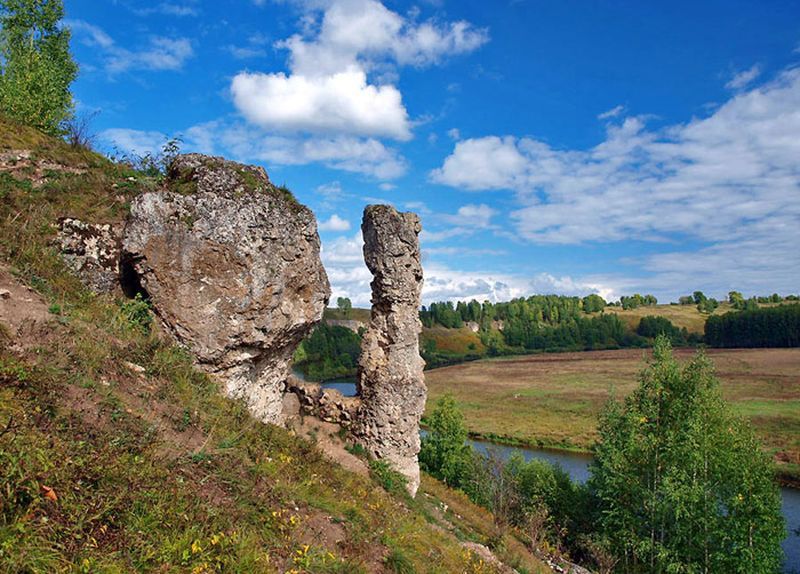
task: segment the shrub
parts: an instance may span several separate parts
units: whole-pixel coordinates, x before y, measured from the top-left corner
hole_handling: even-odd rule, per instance
[[[370,474],[380,485],[383,489],[392,494],[403,496],[407,496],[406,486],[407,480],[403,475],[393,469],[387,461],[374,459],[369,462]]]
[[[651,365],[640,375],[640,385],[622,405],[610,402],[601,420],[600,438],[589,484],[598,506],[598,532],[609,540],[624,572],[682,572],[771,573],[779,570],[782,554],[780,543],[785,533],[780,508],[780,497],[768,457],[761,451],[750,426],[735,416],[723,401],[709,361],[700,353],[684,369],[674,360],[667,337],[658,336]]]
[[[121,314],[130,326],[144,333],[148,333],[151,329],[152,323],[151,307],[149,302],[143,298],[141,293],[137,293],[134,299],[129,300],[122,304],[121,309]]]
[[[445,395],[438,400],[434,409],[427,421],[429,429],[428,434],[423,437],[419,458],[421,468],[438,479],[452,486],[458,487],[462,485],[468,472],[471,453],[471,447],[465,443],[468,436],[462,413],[458,410],[454,398],[450,395]]]

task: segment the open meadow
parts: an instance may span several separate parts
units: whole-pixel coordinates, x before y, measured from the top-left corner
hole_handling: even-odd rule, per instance
[[[452,393],[463,412],[470,432],[489,438],[554,448],[586,450],[596,441],[598,416],[612,392],[621,399],[636,387],[637,374],[643,368],[647,350],[627,349],[623,350],[545,354],[484,360],[426,371],[429,394],[428,409],[443,394]],[[797,477],[800,473],[800,349],[714,349],[706,351],[715,364],[725,398],[731,402],[737,411],[751,420],[765,446],[774,456],[782,473]],[[677,348],[676,355],[681,361],[687,360],[695,351]]]

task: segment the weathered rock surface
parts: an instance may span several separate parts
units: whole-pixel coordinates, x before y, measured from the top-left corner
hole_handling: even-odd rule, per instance
[[[360,402],[358,397],[345,397],[337,390],[324,388],[319,384],[302,381],[290,375],[287,385],[287,392],[296,396],[299,403],[299,413],[314,416],[324,421],[338,424],[342,427],[349,427],[358,413]]]
[[[66,263],[90,289],[96,292],[109,292],[119,285],[120,230],[108,224],[90,224],[74,218],[64,218],[59,223],[59,229],[57,240],[63,258]]]
[[[252,412],[264,422],[281,422],[282,394],[289,373],[288,364],[297,345],[321,318],[331,290],[320,260],[320,245],[314,215],[288,192],[272,185],[264,169],[197,154],[178,156],[171,165],[167,179],[167,190],[143,194],[134,201],[122,241],[122,273],[134,276],[153,303],[154,310],[174,337],[192,351],[201,367],[223,378],[229,396],[244,398]]]
[[[362,342],[362,353],[359,361],[358,386],[361,405],[353,432],[355,439],[375,457],[386,460],[398,471],[408,478],[408,490],[413,496],[419,487],[419,421],[424,410],[426,391],[423,372],[424,362],[419,353],[418,337],[421,329],[418,313],[423,278],[418,238],[421,228],[419,219],[414,213],[400,213],[390,206],[372,205],[365,209],[362,225],[365,261],[374,278],[372,282],[372,309],[370,322]]]

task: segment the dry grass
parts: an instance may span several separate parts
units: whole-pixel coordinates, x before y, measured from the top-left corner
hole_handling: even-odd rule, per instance
[[[421,336],[423,344],[427,341],[434,341],[436,352],[458,355],[479,354],[483,354],[487,351],[478,334],[465,327],[458,329],[449,329],[438,326],[429,328],[424,328]]]
[[[604,313],[616,313],[626,324],[630,329],[635,330],[642,317],[649,316],[658,316],[667,318],[676,326],[680,328],[686,328],[689,332],[703,334],[705,323],[710,315],[699,312],[695,305],[657,305],[648,307],[641,307],[634,309],[624,310],[620,307],[605,307]],[[730,304],[722,302],[713,314],[720,315],[732,310]]]
[[[571,449],[589,449],[597,437],[596,426],[599,414],[612,392],[618,397],[625,397],[636,385],[636,379],[648,350],[618,350],[540,355],[486,360],[428,371],[426,377],[429,389],[429,405],[444,393],[452,393],[464,412],[469,430],[482,435],[494,435],[531,444]],[[709,350],[708,354],[715,364],[725,398],[732,402],[735,409],[751,420],[765,445],[787,469],[800,463],[800,349],[754,349],[750,350]],[[676,355],[683,361],[692,355],[691,350],[677,350]]]

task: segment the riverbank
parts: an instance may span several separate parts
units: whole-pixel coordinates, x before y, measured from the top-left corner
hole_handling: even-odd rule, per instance
[[[515,452],[519,452],[525,460],[538,459],[558,465],[569,475],[572,480],[582,483],[586,482],[590,475],[590,465],[593,457],[587,453],[563,452],[553,449],[544,449],[525,447],[519,445],[507,446],[490,441],[470,439],[469,444],[477,451],[483,453],[492,452],[501,459],[505,459]],[[786,560],[782,573],[787,574],[794,574],[800,562],[800,536],[796,533],[800,532],[800,490],[784,487],[781,490],[781,510],[786,521],[787,535],[782,544]]]
[[[469,431],[468,435],[470,440],[507,447],[521,449],[530,449],[542,452],[550,452],[555,454],[574,455],[593,457],[593,449],[550,444],[545,441],[527,442],[514,437],[500,436],[488,433]],[[788,470],[775,463],[775,472],[778,483],[783,487],[795,489],[800,491],[800,468]],[[423,423],[422,428],[428,430]]]
[[[553,449],[564,452],[590,452],[597,439],[596,424],[603,407],[610,396],[623,397],[633,390],[648,350],[616,350],[505,357],[434,369],[426,372],[429,394],[428,409],[445,393],[452,393],[465,416],[467,427],[473,437],[510,446]],[[713,349],[706,352],[716,365],[723,393],[737,411],[752,422],[765,447],[775,458],[776,471],[782,483],[796,487],[800,486],[800,349],[756,349],[734,350]],[[681,361],[688,359],[694,351],[679,348],[675,353]]]

